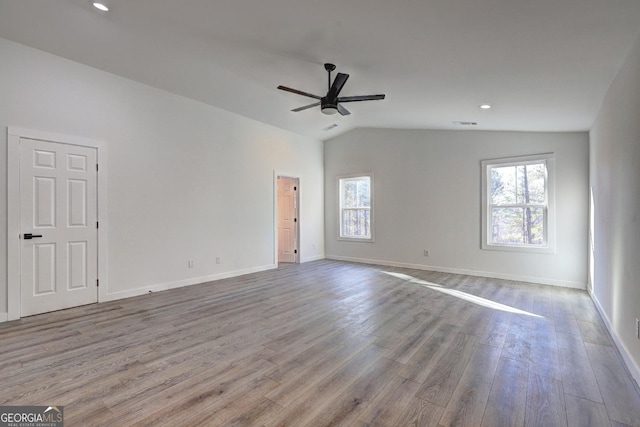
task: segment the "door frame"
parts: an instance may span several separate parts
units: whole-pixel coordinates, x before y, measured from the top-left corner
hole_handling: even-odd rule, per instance
[[[273,180],[274,196],[274,226],[273,230],[274,238],[274,251],[273,264],[277,269],[278,263],[278,254],[279,246],[278,225],[278,177],[292,178],[298,180],[298,188],[296,192],[297,220],[295,224],[296,230],[296,242],[297,253],[295,259],[295,263],[297,264],[301,262],[301,247],[300,249],[301,233],[300,221],[301,215],[300,192],[302,187],[301,182],[301,178],[295,174],[274,170]]]
[[[101,141],[80,137],[14,127],[7,127],[7,204],[8,208],[7,217],[7,315],[9,321],[19,319],[21,315],[21,242],[20,238],[21,226],[20,185],[20,139],[25,138],[49,142],[82,146],[96,149],[96,158],[99,165],[99,172],[97,178],[97,219],[99,223],[97,234],[98,275],[99,279],[98,294],[98,302],[106,300],[107,291],[107,229],[108,225],[107,216],[107,166],[106,145]]]

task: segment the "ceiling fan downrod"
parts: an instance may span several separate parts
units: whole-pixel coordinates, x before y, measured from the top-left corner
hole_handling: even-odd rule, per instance
[[[329,63],[325,63],[324,66],[325,69],[328,73],[328,90],[330,90],[331,86],[331,72],[335,70],[336,69],[336,65]]]

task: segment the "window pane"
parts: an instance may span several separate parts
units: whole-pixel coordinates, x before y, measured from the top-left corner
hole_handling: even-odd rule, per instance
[[[504,167],[495,167],[491,168],[491,204],[513,204],[517,203],[516,194],[516,184],[517,180],[516,171],[516,166],[506,166]]]
[[[353,180],[342,180],[342,187],[343,195],[342,193],[343,201],[343,207],[348,208],[357,207],[357,181]]]
[[[370,209],[343,209],[342,214],[342,236],[345,237],[366,238],[370,238],[371,235],[370,230]]]
[[[358,207],[370,207],[370,179],[367,177],[358,180]]]
[[[370,181],[369,177],[363,177],[361,178],[347,179],[341,180],[342,184],[343,207],[346,208],[370,207]]]
[[[495,205],[514,204],[531,204],[529,203],[541,204],[545,203],[545,180],[546,168],[544,162],[539,164],[519,165],[515,165],[496,167],[492,167],[490,176],[491,184],[491,204]]]
[[[545,179],[546,169],[544,164],[539,164],[527,165],[523,169],[523,181],[522,183],[524,195],[524,203],[530,203],[541,204],[545,203]]]
[[[492,213],[492,243],[499,244],[509,244],[520,245],[524,244],[533,245],[544,245],[544,208],[503,208],[495,207],[491,209]]]
[[[545,245],[544,236],[544,209],[539,207],[537,208],[525,208],[525,233],[526,243],[533,245]]]

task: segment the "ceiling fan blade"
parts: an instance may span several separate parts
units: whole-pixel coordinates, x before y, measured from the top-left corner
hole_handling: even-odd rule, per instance
[[[320,100],[322,98],[319,96],[315,95],[305,92],[295,89],[280,85],[276,88],[278,89],[296,94],[309,97]]]
[[[338,102],[352,102],[361,101],[376,100],[380,100],[385,99],[385,94],[380,94],[376,95],[372,95],[352,96],[342,97],[338,98]]]
[[[301,111],[321,105],[320,104],[320,102],[316,102],[311,104],[296,108],[291,110],[293,112],[297,112]]]
[[[338,103],[337,108],[338,112],[343,116],[349,115],[351,114],[346,108],[339,104]]]
[[[344,85],[349,77],[348,74],[341,73],[337,73],[337,74],[329,91],[328,90],[327,98],[331,100],[337,98]]]

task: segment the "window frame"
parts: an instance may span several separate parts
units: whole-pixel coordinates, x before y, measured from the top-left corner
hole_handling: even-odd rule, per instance
[[[483,250],[534,253],[556,253],[556,224],[555,201],[555,154],[550,152],[541,154],[491,159],[481,161],[482,188],[481,229],[481,246]],[[489,240],[492,235],[492,213],[491,209],[494,205],[490,204],[490,197],[491,169],[495,167],[516,166],[546,163],[545,193],[546,197],[546,204],[543,208],[544,214],[544,245],[494,243]],[[529,203],[539,208],[539,203]]]
[[[369,243],[373,243],[375,240],[375,234],[374,189],[374,174],[370,172],[365,173],[351,174],[338,175],[336,180],[337,184],[338,207],[337,218],[337,240],[342,241]],[[365,238],[360,237],[344,236],[342,231],[343,205],[342,180],[356,179],[354,178],[369,178],[370,186],[370,199],[369,214],[370,236]]]

